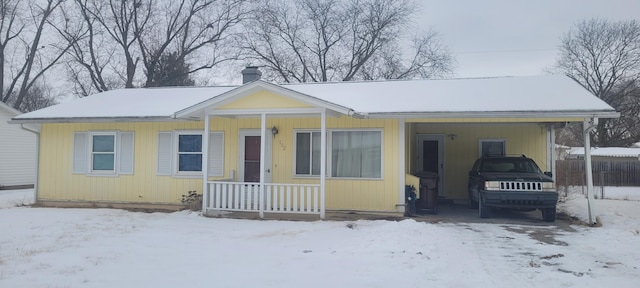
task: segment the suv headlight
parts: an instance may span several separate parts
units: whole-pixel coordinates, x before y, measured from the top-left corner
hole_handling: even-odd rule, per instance
[[[543,191],[554,192],[556,191],[555,187],[555,183],[553,182],[543,182],[542,185],[542,189]]]
[[[484,190],[487,191],[496,191],[500,190],[500,182],[498,181],[485,181],[484,184]]]

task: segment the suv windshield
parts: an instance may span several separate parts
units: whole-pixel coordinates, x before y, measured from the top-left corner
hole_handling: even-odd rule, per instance
[[[527,158],[484,158],[479,168],[479,172],[506,172],[529,173],[541,173],[540,170],[534,162]]]

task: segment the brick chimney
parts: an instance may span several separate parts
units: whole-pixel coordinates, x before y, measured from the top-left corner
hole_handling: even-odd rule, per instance
[[[241,71],[243,78],[243,84],[254,81],[259,80],[262,74],[259,70],[257,66],[247,66],[246,68]]]

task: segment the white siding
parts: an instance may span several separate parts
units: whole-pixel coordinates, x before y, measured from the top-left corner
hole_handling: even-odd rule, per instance
[[[35,134],[22,129],[20,125],[6,123],[18,114],[3,103],[0,103],[0,188],[8,186],[25,185],[32,185],[35,183],[36,167],[36,138]]]

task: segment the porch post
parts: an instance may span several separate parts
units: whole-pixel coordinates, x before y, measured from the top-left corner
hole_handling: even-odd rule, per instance
[[[406,203],[405,194],[405,189],[406,161],[405,148],[406,137],[405,130],[405,119],[398,119],[398,156],[398,175],[399,201],[397,206],[399,211],[403,213],[406,211],[406,207],[403,205]]]
[[[325,191],[326,169],[326,112],[324,109],[321,113],[321,145],[320,150],[321,148],[320,177],[320,218],[325,220]]]
[[[589,119],[585,119],[583,125],[584,142],[585,156],[585,167],[587,190],[588,212],[588,220],[590,224],[595,224],[594,213],[594,205],[593,207],[594,197],[593,184],[592,175],[590,147],[590,132],[594,129],[597,124],[597,118],[593,118]]]
[[[264,203],[265,199],[265,169],[266,131],[266,113],[261,113],[261,130],[260,135],[261,133],[260,150],[260,168],[259,197],[259,214],[260,218],[264,218],[264,213],[265,207]]]
[[[208,200],[208,162],[209,154],[208,156],[209,151],[208,146],[209,148],[209,129],[210,131],[209,117],[210,115],[205,111],[204,120],[204,129],[202,137],[202,160],[201,165],[203,185],[202,194],[203,199],[202,208],[202,214],[206,213],[207,206]]]

